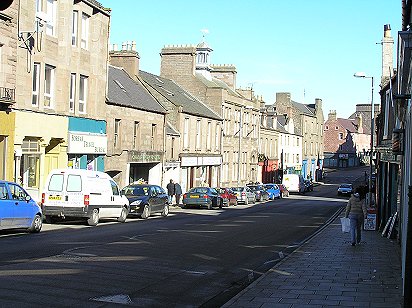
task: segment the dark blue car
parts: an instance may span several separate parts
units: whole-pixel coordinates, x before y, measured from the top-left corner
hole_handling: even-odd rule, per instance
[[[26,191],[18,184],[11,182],[0,180],[0,230],[9,229],[27,229],[27,231],[35,233],[40,232],[42,225],[42,210]]]
[[[129,215],[135,215],[145,219],[149,217],[152,213],[161,213],[161,215],[165,217],[168,216],[169,212],[168,198],[167,194],[163,188],[157,185],[143,184],[130,184],[122,189],[121,193],[126,196],[129,201],[130,205]]]

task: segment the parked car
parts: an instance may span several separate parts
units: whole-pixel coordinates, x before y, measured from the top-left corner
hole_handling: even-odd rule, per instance
[[[25,229],[29,232],[36,233],[41,231],[43,218],[41,209],[26,191],[19,185],[13,182],[0,180],[0,230],[9,229]]]
[[[249,187],[245,186],[240,186],[242,187],[232,187],[231,189],[236,195],[238,203],[243,203],[247,205],[250,203],[256,203],[256,195]]]
[[[121,194],[127,197],[130,203],[129,215],[139,216],[144,219],[147,219],[151,214],[156,213],[160,213],[164,217],[168,216],[169,212],[168,196],[165,190],[161,187],[157,185],[143,184],[130,184],[122,189]]]
[[[42,195],[42,210],[47,222],[52,223],[58,218],[66,218],[73,217],[86,219],[88,224],[92,226],[96,226],[101,218],[115,218],[120,222],[125,222],[129,211],[129,202],[127,198],[121,195],[117,184],[108,174],[103,172],[80,169],[54,169],[48,175]]]
[[[286,187],[289,192],[300,193],[300,194],[305,192],[305,188],[303,176],[302,175],[294,174],[284,174],[283,177],[282,184]]]
[[[231,189],[227,188],[216,188],[222,198],[224,207],[225,206],[229,206],[231,205],[235,206],[238,204],[236,195]]]
[[[265,188],[263,184],[248,184],[247,187],[249,188],[255,193],[256,197],[256,201],[265,201],[269,200],[269,195]]]
[[[313,184],[312,180],[308,179],[306,180],[304,180],[305,191],[308,192],[313,191]]]
[[[264,186],[266,190],[268,193],[270,199],[273,200],[276,198],[281,198],[281,192],[280,188],[278,184],[274,184],[268,183],[269,184],[264,184]]]
[[[350,196],[353,192],[353,188],[352,184],[341,184],[338,189],[337,191],[338,195],[343,195]]]
[[[186,208],[190,206],[206,206],[209,210],[214,206],[223,207],[223,199],[215,188],[207,187],[196,187],[191,189],[183,195],[183,207]]]

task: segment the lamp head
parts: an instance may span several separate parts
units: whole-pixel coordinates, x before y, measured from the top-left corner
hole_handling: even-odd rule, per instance
[[[362,78],[366,78],[367,77],[365,72],[356,72],[355,74],[354,72],[354,77]]]

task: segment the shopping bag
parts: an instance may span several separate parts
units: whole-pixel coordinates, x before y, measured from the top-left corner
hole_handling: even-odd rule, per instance
[[[350,232],[350,219],[348,218],[340,218],[342,227],[342,231],[343,233],[347,233]]]

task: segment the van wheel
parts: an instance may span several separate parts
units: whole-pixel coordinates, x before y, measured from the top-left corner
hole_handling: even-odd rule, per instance
[[[31,233],[36,233],[40,232],[40,231],[42,227],[42,218],[38,213],[34,218],[31,227],[27,230]]]
[[[94,209],[92,212],[91,216],[90,217],[87,221],[88,225],[92,226],[96,226],[98,224],[99,220],[99,213],[98,209]]]
[[[126,207],[124,207],[123,206],[122,211],[118,219],[117,218],[118,222],[124,223],[126,221],[128,213],[128,211]]]
[[[150,216],[150,210],[149,205],[145,205],[145,206],[141,215],[141,218],[146,219]]]
[[[169,208],[168,204],[165,204],[162,212],[161,215],[164,217],[168,216],[169,212]]]

